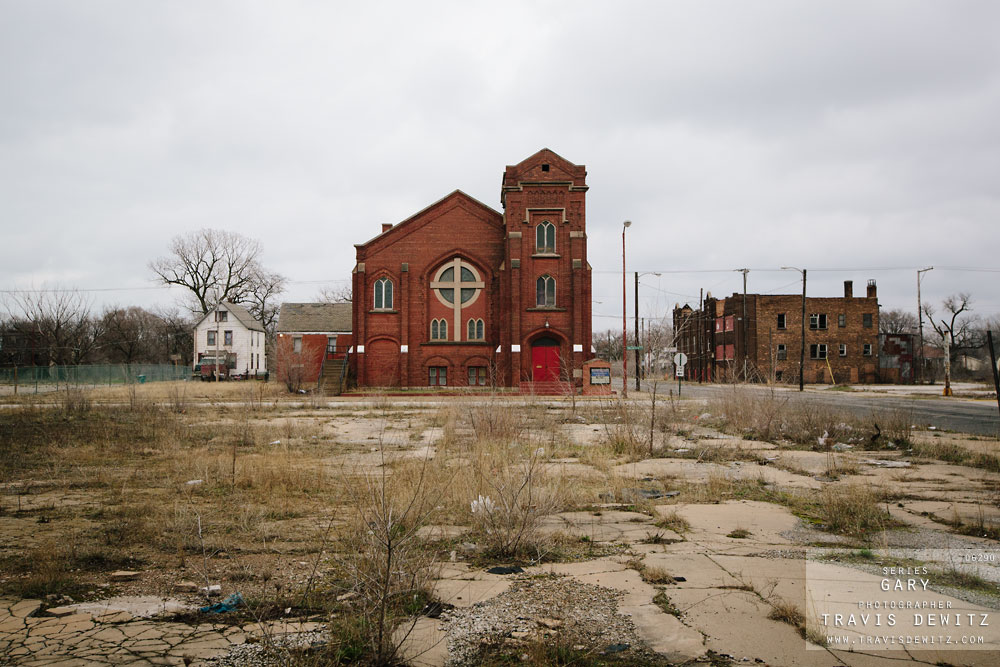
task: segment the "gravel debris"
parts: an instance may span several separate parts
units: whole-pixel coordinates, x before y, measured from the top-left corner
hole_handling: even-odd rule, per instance
[[[466,608],[450,610],[440,616],[448,636],[449,666],[476,665],[481,649],[505,644],[511,646],[535,639],[550,641],[557,635],[562,642],[581,649],[601,652],[613,645],[629,645],[628,650],[646,654],[631,619],[618,613],[618,600],[624,595],[620,592],[558,576],[536,576],[517,579],[506,592]]]
[[[206,664],[221,667],[271,667],[288,666],[288,650],[322,646],[327,643],[328,637],[325,631],[311,631],[299,633],[290,633],[274,637],[272,641],[268,642],[245,643],[232,646],[227,654],[207,661]]]

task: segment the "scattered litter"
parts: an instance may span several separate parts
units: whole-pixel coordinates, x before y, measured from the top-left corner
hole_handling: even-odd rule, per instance
[[[360,595],[355,591],[350,591],[336,597],[337,602],[347,601],[358,597]]]
[[[490,574],[504,575],[524,573],[524,569],[519,566],[496,566],[485,571]]]
[[[444,611],[448,611],[454,609],[454,605],[437,601],[431,601],[421,610],[420,614],[429,618],[435,619],[439,618]]]
[[[618,644],[614,644],[610,645],[604,650],[604,654],[614,654],[623,652],[627,650],[630,645],[626,643],[622,643]]]
[[[928,426],[928,430],[935,431],[933,430],[937,430],[937,427],[932,425],[933,426]]]
[[[240,605],[245,603],[241,593],[237,592],[230,595],[220,602],[198,609],[203,613],[226,613],[234,610]]]
[[[674,581],[675,582],[686,582],[686,578],[682,576],[674,576],[672,577]]]
[[[662,491],[636,488],[627,488],[622,490],[621,495],[621,499],[626,502],[638,499],[643,499],[652,500],[667,497],[666,493]]]
[[[281,443],[281,441],[280,440],[276,440],[269,443],[271,445],[280,445]]]
[[[137,578],[141,572],[120,570],[111,573],[110,578],[113,581],[131,581]]]
[[[191,486],[199,485],[203,483],[203,479],[192,479],[194,480],[190,480],[185,483],[186,485]]]
[[[706,419],[711,417],[711,413],[706,412],[704,413],[703,413],[696,418],[700,419]]]
[[[202,593],[206,594],[208,596],[215,596],[221,594],[221,585],[215,584],[213,585],[209,585],[200,589]]]
[[[198,591],[198,586],[196,583],[188,581],[181,581],[173,584],[173,590],[177,592],[190,593],[194,593]]]
[[[833,451],[841,452],[849,450],[853,448],[853,445],[848,444],[844,443],[837,443],[832,446]]]
[[[829,438],[829,433],[825,429],[823,436],[816,439],[820,448],[825,447],[827,439]]]
[[[673,451],[676,453],[685,453],[691,451],[690,448],[680,448]]]
[[[879,459],[868,459],[863,461],[863,463],[879,467],[890,468],[906,468],[911,467],[911,463],[907,461],[898,461]]]

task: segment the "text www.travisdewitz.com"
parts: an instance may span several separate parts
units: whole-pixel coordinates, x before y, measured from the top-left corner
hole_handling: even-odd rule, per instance
[[[853,646],[864,645],[868,646],[915,645],[976,645],[985,644],[984,636],[923,635],[866,635],[857,637],[841,636],[826,636],[827,645],[833,646],[837,645],[842,646],[846,645]]]

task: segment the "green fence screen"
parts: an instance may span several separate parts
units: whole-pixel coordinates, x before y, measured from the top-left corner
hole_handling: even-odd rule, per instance
[[[192,369],[186,365],[160,364],[97,364],[93,365],[63,366],[42,366],[10,367],[0,368],[0,385],[10,385],[29,390],[41,386],[47,389],[56,386],[110,386],[118,384],[143,383],[178,380],[189,380],[192,376]]]

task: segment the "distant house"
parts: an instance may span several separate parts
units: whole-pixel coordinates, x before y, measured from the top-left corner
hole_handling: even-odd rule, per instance
[[[265,332],[262,323],[254,319],[243,306],[224,301],[199,320],[194,329],[194,364],[198,365],[205,358],[215,359],[217,355],[226,357],[230,374],[252,377],[266,375]]]
[[[282,303],[278,319],[276,353],[278,379],[293,389],[316,386],[321,380],[328,393],[339,393],[341,381],[346,378],[346,370],[342,367],[353,344],[352,303]]]

